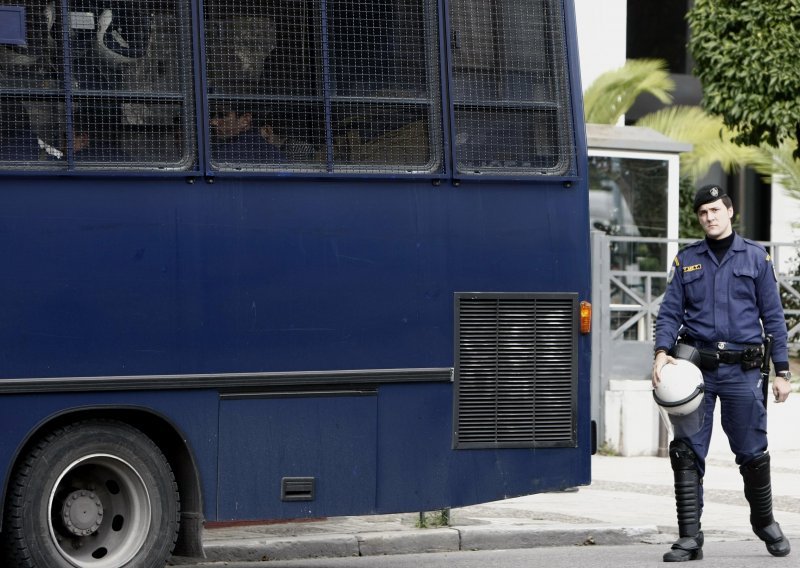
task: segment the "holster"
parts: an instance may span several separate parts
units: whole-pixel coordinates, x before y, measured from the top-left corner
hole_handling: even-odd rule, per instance
[[[745,371],[761,367],[763,363],[763,347],[751,347],[743,350],[741,357],[741,368]]]
[[[705,370],[716,370],[719,366],[720,362],[718,352],[712,351],[700,350],[700,358],[701,362],[700,367]]]

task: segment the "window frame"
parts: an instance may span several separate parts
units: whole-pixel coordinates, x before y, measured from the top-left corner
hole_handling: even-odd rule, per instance
[[[560,35],[560,45],[555,45],[551,42],[546,46],[551,50],[555,48],[559,51],[559,59],[548,61],[551,67],[562,65],[558,72],[558,80],[553,83],[553,100],[543,103],[524,101],[516,104],[500,101],[456,101],[455,56],[453,52],[453,44],[454,32],[452,19],[453,15],[448,1],[446,17],[446,51],[448,64],[446,69],[449,97],[447,114],[449,121],[450,154],[449,159],[453,178],[468,181],[480,180],[510,182],[528,182],[532,180],[544,180],[567,183],[578,180],[583,158],[577,154],[579,132],[578,125],[582,125],[582,117],[580,112],[576,112],[574,86],[579,84],[575,79],[576,71],[571,63],[576,59],[570,57],[569,47],[570,37],[574,40],[574,30],[565,27]],[[478,107],[494,106],[510,110],[517,108],[536,110],[550,106],[557,109],[561,108],[562,112],[556,115],[560,129],[558,136],[563,143],[573,149],[570,155],[562,158],[568,162],[560,173],[549,173],[543,168],[527,170],[517,169],[507,172],[490,169],[483,171],[469,171],[459,168],[459,153],[457,141],[457,109],[458,105]],[[550,17],[555,21],[566,22],[569,8],[562,0],[538,0],[552,7],[557,5],[558,13]]]
[[[319,91],[310,96],[294,96],[259,94],[255,96],[215,96],[211,94],[207,66],[203,66],[203,91],[205,95],[202,107],[203,121],[205,125],[202,141],[204,172],[207,177],[227,176],[256,177],[287,176],[337,178],[379,178],[394,179],[417,178],[440,179],[448,176],[449,167],[446,146],[444,65],[442,38],[444,28],[441,3],[437,0],[423,0],[422,21],[432,24],[424,32],[425,61],[427,93],[424,97],[408,98],[365,96],[346,96],[335,93],[334,69],[329,58],[334,49],[328,27],[330,16],[326,11],[330,0],[307,0],[314,5],[320,28],[319,59],[321,70],[313,77]],[[252,102],[256,104],[285,103],[289,105],[310,104],[321,104],[325,131],[324,144],[319,148],[325,152],[325,159],[315,167],[309,162],[294,164],[270,164],[261,169],[235,168],[218,169],[213,162],[210,128],[211,106],[217,100],[228,100],[236,102]],[[337,163],[334,155],[333,127],[335,107],[347,105],[381,106],[388,108],[406,109],[412,106],[421,110],[428,122],[427,145],[431,158],[426,168],[420,169],[413,164],[389,164]],[[202,18],[201,32],[206,33],[206,20]],[[204,51],[209,47],[205,36],[202,45]],[[208,61],[204,52],[202,60]]]

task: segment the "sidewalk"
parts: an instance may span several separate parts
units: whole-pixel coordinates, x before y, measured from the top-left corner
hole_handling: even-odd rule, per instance
[[[450,526],[418,529],[419,514],[352,517],[211,529],[205,530],[204,539],[207,562],[278,560],[319,557],[330,557],[591,544],[670,543],[677,537],[672,475],[668,458],[646,457],[614,457],[597,455],[592,458],[592,485],[571,491],[536,495],[451,510]],[[705,506],[702,521],[706,540],[756,539],[749,526],[749,508],[743,496],[741,477],[730,453],[715,453],[709,456],[705,481]],[[772,454],[772,476],[775,515],[788,537],[800,543],[800,450],[783,450]],[[176,558],[174,564],[184,563],[184,559]]]

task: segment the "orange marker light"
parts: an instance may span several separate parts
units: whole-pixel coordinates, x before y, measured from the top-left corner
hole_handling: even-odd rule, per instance
[[[592,306],[590,302],[586,301],[580,301],[580,330],[582,334],[586,334],[590,333],[591,329],[592,310]]]

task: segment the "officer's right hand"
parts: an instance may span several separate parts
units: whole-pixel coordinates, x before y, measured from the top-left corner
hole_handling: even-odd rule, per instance
[[[654,360],[652,374],[652,384],[654,388],[657,386],[660,381],[661,369],[667,364],[677,364],[677,360],[663,351],[659,351],[656,355]]]

